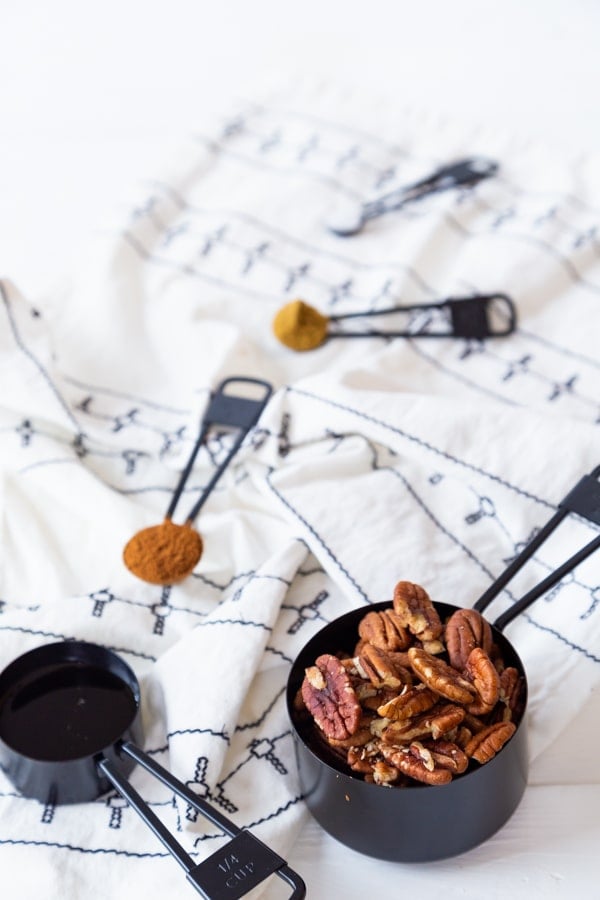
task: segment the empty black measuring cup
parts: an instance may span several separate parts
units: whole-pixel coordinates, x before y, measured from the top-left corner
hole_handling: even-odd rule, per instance
[[[62,804],[92,801],[113,787],[127,800],[185,871],[189,883],[207,900],[241,897],[273,873],[293,886],[292,900],[301,900],[305,895],[305,884],[283,859],[245,829],[239,828],[136,746],[143,739],[139,684],[131,668],[117,654],[97,644],[75,641],[66,641],[40,646],[15,659],[0,675],[0,766],[23,795],[47,803]],[[199,864],[194,861],[125,778],[137,763],[233,839]]]

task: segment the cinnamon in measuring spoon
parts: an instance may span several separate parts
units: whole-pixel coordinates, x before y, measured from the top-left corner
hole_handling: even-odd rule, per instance
[[[161,524],[145,528],[134,535],[127,544],[124,550],[123,557],[126,566],[131,572],[142,580],[153,584],[166,585],[180,582],[191,573],[201,558],[204,544],[199,533],[187,522],[183,525],[174,524],[168,517]]]
[[[131,538],[124,548],[123,559],[126,566],[133,574],[142,580],[152,584],[167,585],[178,583],[191,574],[201,557],[203,550],[203,542],[199,533],[193,528],[192,523],[227,466],[241,445],[246,435],[258,420],[272,392],[271,385],[263,380],[242,376],[234,376],[224,380],[212,396],[205,415],[199,435],[173,494],[168,510],[162,523],[142,529]],[[209,429],[213,425],[237,429],[239,432],[225,458],[215,471],[182,525],[174,523],[172,519],[186,482],[192,470],[195,459]],[[228,389],[232,383],[240,383],[250,387],[255,392],[258,387],[262,395],[259,399],[231,394]]]

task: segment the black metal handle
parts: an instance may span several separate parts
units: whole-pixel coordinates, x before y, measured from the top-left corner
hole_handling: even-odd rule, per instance
[[[482,612],[525,564],[558,526],[570,513],[575,513],[600,526],[600,464],[589,475],[585,475],[565,497],[552,517],[474,604],[475,609]],[[504,613],[497,618],[493,625],[500,631],[519,614],[528,607],[595,551],[600,545],[600,534],[589,542],[516,602]]]
[[[488,337],[500,337],[510,335],[516,327],[517,316],[514,301],[505,293],[492,293],[488,294],[476,294],[465,297],[453,297],[421,304],[397,305],[367,311],[333,314],[328,317],[331,323],[349,319],[369,318],[403,312],[436,311],[448,310],[450,314],[448,329],[441,331],[424,331],[399,330],[329,331],[328,338],[341,337],[347,338],[360,337],[446,338],[451,337],[482,340]],[[498,305],[504,311],[505,324],[499,329],[492,324],[491,313],[494,305]]]
[[[223,462],[219,465],[186,518],[186,523],[191,523],[196,517],[218,481],[243,442],[247,434],[258,420],[272,393],[272,385],[261,379],[242,376],[233,376],[223,380],[212,395],[203,418],[199,435],[173,494],[166,516],[167,520],[172,518],[200,448],[204,441],[210,428],[216,425],[239,429],[240,432]],[[254,399],[229,393],[228,388],[234,384],[250,384],[262,388],[263,392],[259,399]]]
[[[196,864],[139,794],[111,762],[102,757],[96,765],[113,786],[127,801],[154,833],[185,871],[188,881],[206,900],[237,900],[274,873],[294,888],[289,900],[302,900],[306,893],[305,884],[298,874],[291,869],[283,859],[248,831],[237,826],[131,742],[123,742],[119,747],[119,752],[132,758],[152,775],[186,801],[232,839],[201,863]]]

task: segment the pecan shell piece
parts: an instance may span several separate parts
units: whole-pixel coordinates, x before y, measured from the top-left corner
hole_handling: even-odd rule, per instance
[[[461,671],[465,668],[470,653],[476,647],[480,647],[489,655],[492,648],[492,634],[491,627],[487,621],[476,609],[459,609],[454,612],[447,621],[445,628],[445,640],[450,663],[453,667]]]
[[[411,645],[411,638],[409,632],[404,626],[401,619],[394,611],[394,609],[380,611],[372,611],[366,614],[360,622],[358,628],[359,636],[373,645],[385,651],[404,651]]]
[[[422,641],[434,641],[440,638],[443,628],[439,615],[426,591],[419,585],[406,581],[401,581],[396,584],[393,599],[393,608],[401,624]]]
[[[486,651],[479,647],[475,647],[469,655],[464,672],[469,681],[473,683],[478,695],[474,703],[467,706],[467,711],[474,715],[486,715],[491,712],[499,699],[500,691],[500,677],[492,661]]]
[[[306,669],[301,691],[304,703],[325,736],[330,739],[343,740],[354,734],[360,726],[362,715],[361,708],[349,676],[338,658],[330,654],[323,654],[316,659],[315,665]]]
[[[511,722],[500,722],[488,726],[478,733],[476,733],[463,749],[467,756],[473,758],[481,764],[486,763],[493,758],[512,736],[516,730],[516,726]]]
[[[463,677],[452,667],[447,664],[441,659],[420,648],[413,647],[408,650],[409,657],[413,670],[425,685],[438,694],[453,702],[468,705],[476,699],[476,690],[472,683]]]

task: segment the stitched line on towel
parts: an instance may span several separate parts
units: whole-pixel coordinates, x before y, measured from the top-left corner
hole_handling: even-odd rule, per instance
[[[80,640],[73,636],[69,636],[59,633],[48,632],[41,630],[32,629],[21,626],[1,625],[0,631],[9,631],[18,632],[54,638],[67,641],[74,640]],[[116,647],[108,645],[104,645],[108,649],[118,653],[122,653],[145,659],[156,663],[156,657],[130,648]]]
[[[309,250],[314,255],[335,259],[356,267],[352,260],[348,260],[338,254],[329,253],[318,248],[296,240],[282,231],[269,226],[254,217],[230,209],[227,214],[259,227],[264,231],[274,233],[287,243],[295,244]],[[437,364],[438,370],[461,381],[472,389],[499,399],[511,405],[521,405],[521,404],[483,387],[476,381],[471,381],[463,375]],[[178,194],[175,190],[168,185],[154,182],[163,192],[169,192],[179,207],[193,214],[209,214],[209,211],[187,204]],[[160,262],[175,268],[190,275],[190,266],[183,267],[175,261],[165,259],[150,251],[145,251],[147,259]],[[428,296],[436,293],[415,270],[397,263],[398,268],[410,273],[412,277],[419,281]],[[555,383],[542,374],[529,367],[528,374],[552,388],[556,387]],[[483,348],[482,352],[494,363],[511,364],[500,355],[494,355],[489,348]],[[570,384],[568,394],[579,399],[587,405],[595,408],[596,404],[594,400],[579,395]],[[573,353],[566,348],[547,342],[547,346],[555,352],[564,354],[573,357]],[[295,271],[271,258],[270,264],[282,268],[289,273],[293,280],[289,287],[295,283]],[[394,264],[365,264],[358,264],[360,268],[376,270],[383,266],[390,267]],[[314,280],[318,287],[335,291],[338,289],[322,280]],[[422,358],[431,365],[437,365],[432,357],[420,350]],[[587,364],[598,366],[597,362],[588,360],[582,355],[576,355],[580,361]],[[246,290],[233,282],[227,283],[231,290]],[[228,245],[239,251],[249,249],[231,243]],[[378,296],[370,300],[370,307],[376,307]],[[387,282],[379,296],[383,296],[391,282]],[[308,271],[302,274],[303,279],[312,280]],[[345,292],[346,299],[353,297],[358,300],[358,296]],[[261,257],[263,262],[269,262],[269,257],[265,253]],[[527,332],[521,331],[522,337],[531,339]],[[546,400],[553,400],[557,398],[555,392]],[[369,301],[361,297],[363,305]],[[218,213],[214,209],[211,214]]]
[[[520,495],[527,499],[532,500],[552,510],[556,508],[553,504],[524,490],[494,474],[480,467],[454,456],[447,451],[443,450],[424,440],[376,417],[337,401],[288,385],[286,391],[320,402],[356,416],[386,429],[452,462],[487,478]]]
[[[242,827],[249,829],[254,828],[263,823],[276,818],[300,802],[304,799],[303,795],[297,795],[296,797],[292,798],[285,804],[279,807],[271,813],[247,824]],[[215,835],[205,834],[198,837],[194,840],[194,846],[197,846],[206,840],[214,839]],[[220,835],[215,836],[220,838]]]
[[[163,858],[171,856],[168,852],[163,853],[159,852],[139,852],[119,850],[111,848],[86,848],[75,845],[49,841],[30,840],[22,839],[0,839],[0,845],[6,845],[43,846],[80,852],[86,854],[109,854],[120,856],[135,858]]]
[[[11,331],[16,344],[21,351],[39,371],[50,390],[69,419],[80,434],[80,427],[69,406],[60,393],[42,364],[32,352],[24,343],[22,339],[13,313],[12,306],[9,296],[2,281],[0,279],[0,297],[4,304]]]
[[[410,276],[422,289],[428,297],[441,297],[443,292],[425,281],[424,277],[415,269],[409,265],[395,261],[379,261],[370,263],[324,249],[316,245],[312,245],[281,229],[250,214],[231,208],[219,208],[209,209],[190,204],[182,197],[177,190],[167,183],[154,181],[152,185],[170,194],[181,209],[194,214],[232,217],[251,225],[280,239],[287,244],[294,246],[313,255],[336,261],[359,271],[398,270]],[[568,356],[595,368],[600,368],[600,362],[519,327],[516,332],[529,340],[543,345],[556,352]],[[477,292],[479,286],[464,282],[466,287],[473,293]]]
[[[215,215],[233,217],[260,230],[278,238],[287,245],[291,245],[316,256],[342,263],[344,266],[363,271],[375,271],[389,269],[403,273],[411,277],[428,297],[441,296],[440,292],[432,287],[417,270],[407,264],[396,261],[384,261],[369,263],[325,249],[302,240],[278,227],[262,220],[257,217],[234,208],[219,208],[209,209],[190,204],[170,185],[164,182],[152,182],[153,186],[170,193],[177,204],[181,209],[196,215]]]
[[[413,159],[417,158],[414,154],[397,144],[392,143],[379,135],[361,128],[310,113],[274,104],[269,104],[245,101],[251,106],[250,115],[255,115],[256,113],[282,115],[316,124],[331,129],[340,134],[349,134],[372,143],[386,150],[390,155]],[[595,207],[575,194],[562,191],[540,191],[528,190],[514,183],[500,171],[495,178],[514,192],[520,195],[534,197],[543,196],[558,197],[575,204],[595,214],[600,214],[600,208]],[[427,161],[437,165],[444,161],[436,157],[427,157]],[[420,154],[418,159],[423,161],[424,155]]]
[[[249,620],[233,619],[221,619],[217,620],[213,620],[200,622],[196,627],[198,628],[223,624],[236,624],[244,626],[248,626],[262,629],[270,633],[273,629],[269,626],[263,623]]]
[[[265,476],[265,482],[271,490],[278,498],[308,530],[313,536],[342,573],[369,605],[372,602],[366,593],[337,558],[331,549],[324,541],[312,526],[273,485],[271,481],[271,476],[274,470],[270,469]]]
[[[192,411],[188,409],[180,409],[155,402],[151,400],[124,392],[118,391],[114,389],[85,383],[78,379],[64,373],[60,373],[65,382],[83,390],[113,397],[117,399],[122,399],[136,403],[158,411],[179,416],[189,416]]]
[[[251,722],[236,725],[234,731],[236,733],[244,731],[248,729],[256,728],[264,722],[268,715],[275,706],[280,698],[285,692],[285,686],[283,686],[276,694],[272,701],[264,710],[258,719]]]
[[[521,406],[516,401],[495,392],[474,381],[469,379],[457,372],[455,372],[427,353],[410,338],[406,342],[413,352],[432,366],[442,372],[446,375],[460,382],[468,387],[513,407]]]
[[[582,276],[570,260],[546,242],[526,234],[508,233],[499,230],[476,232],[468,230],[453,216],[442,210],[441,217],[449,227],[458,232],[466,239],[470,240],[488,237],[490,233],[497,237],[526,243],[546,252],[558,263],[562,266],[564,271],[574,282],[595,293],[600,293],[600,285],[590,282]],[[330,185],[338,191],[362,202],[362,193],[354,191],[330,176],[310,170],[304,167],[278,167],[231,150],[217,140],[196,134],[196,139],[205,145],[214,153],[218,152],[247,165],[281,175],[307,176]],[[419,218],[426,214],[404,209],[399,212],[406,218]]]
[[[220,738],[226,742],[229,746],[231,738],[223,731],[218,731],[208,728],[191,728],[189,729],[179,729],[168,732],[166,736],[169,739],[176,735],[178,736],[192,734],[209,734],[212,736]],[[158,752],[156,749],[154,752]]]
[[[425,157],[421,154],[417,156],[403,148],[367,131],[308,113],[304,113],[283,107],[253,103],[246,114],[238,116],[234,123],[235,127],[230,133],[234,134],[238,131],[255,138],[261,137],[246,127],[246,120],[265,118],[267,115],[284,116],[309,122],[336,134],[349,134],[363,141],[368,141],[387,151],[391,158],[383,172],[380,165],[373,164],[360,155],[361,147],[355,144],[353,148],[352,161],[365,167],[370,168],[381,176],[395,175],[398,157],[416,159],[425,162]],[[533,191],[514,184],[501,172],[496,175],[496,180],[515,194],[522,197],[544,197],[559,198],[596,215],[600,214],[600,209],[596,208],[576,195],[562,191]],[[503,212],[482,199],[481,194],[477,193],[475,197],[478,204],[498,213]],[[442,165],[442,159],[427,156],[427,162],[432,165]],[[312,133],[311,138],[311,146],[317,146],[320,135]],[[576,230],[567,222],[563,222],[564,227],[572,231]],[[285,144],[279,132],[277,145]],[[229,137],[228,131],[224,131],[222,136]],[[596,241],[595,246],[600,246]],[[304,158],[300,156],[299,161]]]
[[[571,641],[559,632],[549,626],[545,626],[531,618],[530,614],[526,613],[523,613],[523,618],[536,628],[541,631],[549,633],[571,648],[579,652],[588,659],[596,663],[600,663],[600,657],[596,656],[589,651]]]
[[[220,287],[225,287],[229,290],[233,287],[230,283],[223,279],[218,278],[199,271],[188,265],[181,265],[168,259],[154,255],[145,249],[129,231],[123,231],[122,236],[130,245],[138,255],[145,259],[174,270],[179,271],[189,276],[198,278],[209,283],[214,284]],[[268,299],[279,302],[281,298],[279,294],[270,294],[265,291],[256,291],[237,285],[234,288],[241,293],[254,298],[262,300]]]

